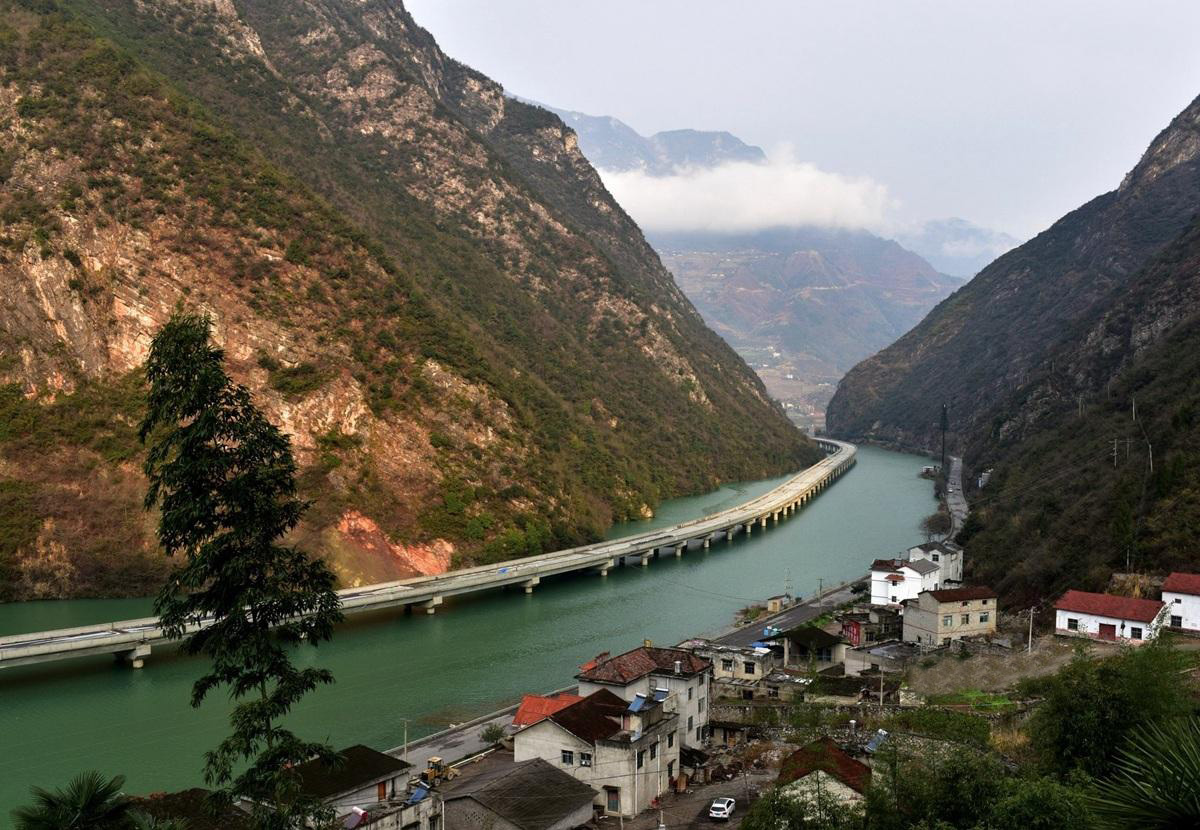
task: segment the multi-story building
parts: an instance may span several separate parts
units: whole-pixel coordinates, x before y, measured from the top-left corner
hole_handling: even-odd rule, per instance
[[[941,574],[939,579],[943,587],[948,583],[960,583],[963,578],[963,568],[964,550],[955,543],[942,541],[925,543],[910,548],[908,552],[909,561],[927,560],[939,566]]]
[[[871,565],[871,604],[898,606],[906,600],[915,599],[921,591],[935,590],[941,587],[939,578],[940,570],[939,566],[931,561],[923,559],[911,561],[896,558],[888,560],[878,559]]]
[[[677,738],[677,714],[666,709],[666,690],[648,695],[637,693],[633,701],[627,702],[605,687],[586,694],[584,699],[559,710],[515,733],[513,737],[514,759],[518,763],[536,758],[542,759],[590,786],[598,793],[594,801],[606,814],[627,817],[637,815],[671,788],[671,780],[679,774],[680,742]]]
[[[1165,580],[1162,590],[1162,601],[1168,605],[1167,624],[1173,629],[1200,633],[1200,574],[1174,572]]]
[[[989,636],[995,633],[998,621],[997,592],[985,587],[963,587],[922,592],[917,599],[908,601],[903,615],[903,640],[927,646],[944,645],[964,637]]]
[[[653,647],[649,642],[642,646],[614,657],[604,653],[583,665],[576,677],[579,684],[578,693],[584,696],[604,688],[630,703],[640,695],[652,699],[662,690],[675,700],[667,702],[667,708],[678,715],[677,727],[679,740],[686,746],[700,746],[705,739],[708,720],[710,691],[713,669],[711,662],[686,649]]]

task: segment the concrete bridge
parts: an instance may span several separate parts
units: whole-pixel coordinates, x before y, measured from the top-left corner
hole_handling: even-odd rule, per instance
[[[762,531],[793,515],[854,465],[856,449],[852,444],[825,439],[817,439],[827,457],[767,493],[734,507],[696,520],[637,535],[491,565],[463,569],[436,576],[419,577],[338,591],[345,614],[395,607],[432,614],[446,597],[517,585],[530,594],[544,577],[587,570],[602,576],[623,563],[645,566],[660,555],[682,556],[690,549],[710,547],[713,541],[730,541],[738,532],[747,535]],[[154,646],[169,642],[155,617],[0,638],[0,668],[18,666],[100,654],[113,654],[139,669]]]

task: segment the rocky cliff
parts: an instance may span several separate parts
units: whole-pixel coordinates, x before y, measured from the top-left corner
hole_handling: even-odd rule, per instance
[[[209,313],[234,374],[293,437],[311,510],[297,540],[328,557],[347,584],[443,570],[453,561],[487,561],[595,538],[610,521],[640,514],[660,498],[807,464],[816,450],[792,429],[755,376],[703,322],[576,147],[575,134],[549,112],[506,98],[497,84],[446,57],[398,3],[379,0],[159,0],[69,0],[20,4],[6,0],[0,28],[0,216],[3,220],[0,281],[6,301],[0,331],[0,582],[12,597],[140,593],[152,588],[168,567],[152,548],[152,519],[140,510],[140,450],[134,437],[143,392],[138,370],[155,328],[178,306]]]

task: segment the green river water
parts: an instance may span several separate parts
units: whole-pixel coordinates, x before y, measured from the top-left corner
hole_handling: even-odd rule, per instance
[[[328,644],[300,651],[300,660],[332,669],[337,682],[312,694],[292,715],[290,726],[306,737],[328,740],[335,748],[361,742],[384,750],[401,744],[406,717],[411,739],[513,702],[522,694],[568,686],[578,665],[601,651],[621,652],[649,638],[663,645],[725,629],[738,608],[782,591],[789,576],[794,593],[812,594],[822,579],[826,585],[862,574],[871,561],[922,540],[918,524],[935,506],[930,484],[918,477],[924,458],[865,447],[859,450],[858,465],[795,517],[731,543],[714,540],[712,549],[656,560],[647,567],[617,568],[607,576],[571,575],[545,580],[532,595],[502,590],[448,601],[432,616],[384,612],[352,617]],[[197,711],[188,705],[189,688],[203,664],[159,648],[140,672],[119,665],[110,657],[83,658],[50,665],[0,670],[0,826],[6,826],[10,808],[28,801],[29,785],[58,786],[79,770],[92,769],[128,776],[127,791],[137,793],[201,785],[202,753],[227,733],[227,704],[218,692]],[[0,606],[0,635],[65,627],[148,615],[150,600],[41,601]],[[616,537],[705,515],[763,493],[784,479],[726,486],[711,494],[666,502],[654,519],[613,528]]]

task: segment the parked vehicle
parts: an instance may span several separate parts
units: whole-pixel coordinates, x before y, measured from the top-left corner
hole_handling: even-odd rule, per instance
[[[709,815],[710,819],[719,820],[728,820],[733,814],[735,807],[735,801],[733,798],[723,797],[714,800],[709,811]]]

